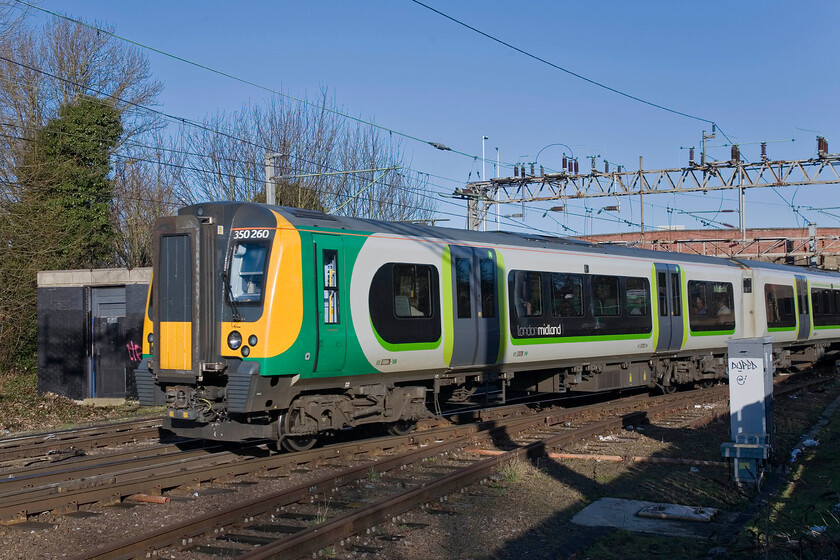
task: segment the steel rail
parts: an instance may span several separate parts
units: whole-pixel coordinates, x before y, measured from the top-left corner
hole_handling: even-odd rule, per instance
[[[491,426],[457,426],[427,433],[433,438],[443,437],[445,431],[453,436],[447,441],[437,443],[429,439],[430,445],[390,458],[368,463],[345,470],[334,476],[329,476],[244,503],[236,505],[222,512],[216,511],[182,523],[134,537],[120,543],[113,543],[101,549],[85,554],[83,558],[111,559],[128,558],[141,554],[149,548],[158,548],[200,535],[219,527],[231,524],[247,516],[258,515],[276,507],[281,507],[367,477],[371,471],[381,473],[406,465],[419,462],[424,458],[462,447],[479,436],[494,437],[505,436],[548,424],[557,424],[583,417],[585,412],[580,409],[558,411],[546,411],[531,418],[516,418],[501,422],[490,422]],[[697,395],[684,395],[655,397],[647,402],[667,401],[659,406],[662,410],[680,409],[696,401]],[[602,414],[609,409],[637,408],[641,403],[639,398],[631,397],[625,400],[587,407],[590,414]],[[623,419],[610,419],[599,422],[584,432],[578,431],[574,434],[596,433],[606,426],[620,426],[631,416],[634,423],[645,411],[632,411],[623,415]],[[703,392],[705,399],[714,390]],[[383,438],[383,440],[396,440],[402,438]],[[576,438],[582,436],[570,435],[565,437]]]
[[[81,449],[90,449],[114,444],[130,442],[145,438],[159,436],[161,424],[160,418],[156,417],[111,424],[26,435],[0,439],[0,461],[4,462],[16,459],[35,457],[45,455],[48,451],[63,447],[71,446]]]

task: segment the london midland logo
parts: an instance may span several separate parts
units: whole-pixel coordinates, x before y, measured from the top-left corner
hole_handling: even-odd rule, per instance
[[[547,324],[542,326],[518,326],[518,337],[533,337],[556,336],[561,336],[561,326],[557,325],[549,325]]]

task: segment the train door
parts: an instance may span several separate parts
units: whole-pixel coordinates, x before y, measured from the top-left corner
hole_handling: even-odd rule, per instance
[[[453,323],[453,350],[450,365],[455,366],[478,364],[495,364],[498,357],[500,338],[499,299],[497,257],[495,250],[452,245],[450,249],[452,271]]]
[[[155,225],[154,286],[152,291],[155,350],[153,357],[153,367],[156,371],[177,374],[191,373],[200,376],[204,364],[218,361],[218,328],[215,309],[216,285],[216,247],[217,225],[192,215],[180,215],[158,219]]]
[[[656,285],[658,301],[658,325],[659,335],[656,347],[656,352],[678,351],[681,347],[684,334],[684,327],[682,303],[681,277],[679,265],[655,263]]]
[[[318,309],[318,337],[319,341],[314,372],[331,372],[340,371],[345,364],[347,304],[345,297],[345,273],[343,262],[342,237],[335,235],[313,234],[315,253],[316,300]]]
[[[798,323],[797,340],[799,341],[808,339],[810,335],[811,323],[808,288],[807,279],[801,275],[795,275],[797,297],[798,319]]]

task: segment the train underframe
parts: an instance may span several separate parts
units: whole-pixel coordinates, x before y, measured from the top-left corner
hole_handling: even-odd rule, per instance
[[[166,404],[167,410],[164,427],[179,435],[225,441],[264,439],[279,441],[287,450],[299,450],[311,447],[319,435],[372,423],[385,424],[392,433],[407,433],[417,421],[441,413],[441,403],[466,401],[477,392],[496,387],[496,402],[504,402],[506,393],[561,393],[569,391],[590,392],[642,387],[672,392],[679,387],[694,384],[712,385],[726,379],[726,356],[721,354],[698,353],[687,355],[650,357],[642,361],[596,361],[521,371],[490,369],[437,372],[418,378],[391,378],[388,383],[372,383],[363,378],[350,381],[339,378],[340,388],[331,380],[313,380],[304,385],[296,376],[265,376],[242,362],[233,364],[229,372],[208,372],[199,379],[192,375],[160,377],[155,381],[155,404]],[[825,355],[826,345],[819,344],[793,349],[798,360],[816,362]],[[792,349],[778,349],[773,352],[776,370],[788,370],[792,364]],[[142,386],[141,377],[147,373],[146,383],[152,381],[150,372],[138,371],[138,387]]]

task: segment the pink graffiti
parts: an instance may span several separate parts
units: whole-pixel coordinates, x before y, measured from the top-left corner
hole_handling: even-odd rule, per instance
[[[126,344],[129,354],[129,359],[133,362],[137,362],[141,361],[141,352],[140,354],[141,347],[131,340],[130,342]]]

